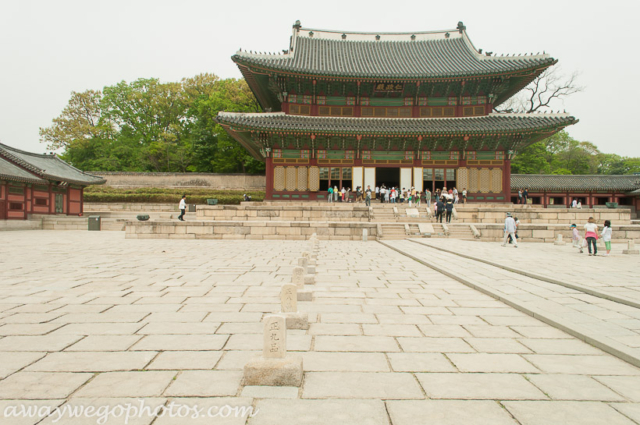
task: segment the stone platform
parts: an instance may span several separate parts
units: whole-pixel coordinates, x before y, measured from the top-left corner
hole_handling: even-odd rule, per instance
[[[313,302],[298,302],[298,309],[309,313],[309,330],[288,330],[288,350],[304,359],[302,387],[245,386],[242,367],[262,350],[264,315],[280,312],[280,287],[289,280],[307,241],[128,240],[122,232],[26,231],[0,233],[0,424],[96,423],[96,418],[46,417],[46,408],[88,406],[99,408],[131,405],[193,407],[211,410],[255,407],[260,410],[252,417],[182,418],[138,416],[128,422],[143,425],[225,423],[243,425],[327,425],[413,425],[417,424],[464,425],[632,425],[640,422],[640,369],[497,299],[377,242],[320,241]],[[455,275],[477,285],[489,285],[516,301],[559,312],[568,320],[578,320],[630,347],[640,348],[637,309],[551,283],[533,285],[531,277],[507,275],[487,264],[472,265],[429,247],[399,240],[402,249],[411,249]],[[589,257],[567,246],[526,244],[511,250],[489,243],[426,240],[515,266],[524,271],[547,274],[564,281],[618,293],[621,298],[638,291],[638,257],[622,256],[624,245],[614,244],[611,258]],[[39,406],[44,416],[5,418],[7,406]],[[106,425],[124,424],[123,415],[107,418]]]

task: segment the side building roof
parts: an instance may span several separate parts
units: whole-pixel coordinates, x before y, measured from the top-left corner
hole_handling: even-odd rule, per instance
[[[13,174],[17,178],[27,172],[34,178],[38,178],[44,182],[51,180],[59,181],[86,186],[87,185],[104,184],[106,180],[102,178],[84,172],[70,165],[59,158],[55,155],[37,154],[20,150],[0,143],[0,156],[6,163],[12,163],[13,167],[18,169],[22,172]]]
[[[566,191],[570,190],[583,191],[611,190],[622,191],[632,191],[640,189],[640,176],[632,175],[551,175],[529,174],[511,174],[511,189],[517,189],[526,188],[530,191],[535,190],[558,191]]]
[[[40,178],[10,162],[4,158],[0,157],[0,180],[4,179],[26,183],[37,184],[46,184],[49,183],[45,180]]]

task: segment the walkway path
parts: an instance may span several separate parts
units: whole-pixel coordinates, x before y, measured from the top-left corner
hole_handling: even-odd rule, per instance
[[[303,355],[305,375],[302,388],[242,386],[242,365],[261,348],[263,315],[279,310],[278,295],[280,284],[289,280],[294,262],[306,243],[284,241],[126,240],[117,232],[0,232],[0,415],[19,403],[42,406],[113,406],[144,401],[149,406],[197,406],[209,409],[226,405],[258,407],[255,418],[199,419],[138,417],[128,423],[161,425],[170,424],[328,424],[459,425],[640,424],[640,369],[635,367],[376,242],[321,242],[314,301],[300,304],[300,310],[309,312],[311,324],[309,331],[288,331],[288,348]],[[2,424],[52,424],[54,417],[1,419]],[[95,419],[62,419],[61,424],[95,424]],[[431,249],[406,241],[401,247],[428,253]],[[109,418],[108,424],[124,423],[123,418]]]

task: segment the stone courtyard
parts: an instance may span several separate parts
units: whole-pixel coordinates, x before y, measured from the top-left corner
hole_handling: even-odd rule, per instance
[[[588,257],[569,246],[522,243],[518,250],[502,248],[498,243],[430,239],[380,242],[320,241],[314,285],[305,285],[315,299],[297,302],[299,311],[308,312],[309,330],[287,330],[287,351],[302,356],[304,375],[301,387],[244,386],[243,366],[262,350],[264,316],[280,311],[280,286],[291,281],[292,272],[309,241],[193,240],[130,240],[121,232],[51,231],[0,232],[0,424],[96,424],[96,415],[34,415],[8,415],[16,406],[37,407],[39,412],[76,406],[113,409],[105,424],[126,423],[119,406],[176,407],[177,414],[157,418],[140,412],[128,419],[130,424],[320,424],[467,425],[640,424],[640,349],[640,256],[622,255],[623,245],[615,244],[611,258]],[[253,406],[255,414],[210,418],[190,407],[223,413],[223,407]]]

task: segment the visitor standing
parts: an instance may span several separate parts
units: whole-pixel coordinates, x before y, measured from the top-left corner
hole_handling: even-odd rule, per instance
[[[506,247],[507,240],[509,236],[511,236],[515,248],[518,248],[517,240],[515,236],[516,228],[515,222],[511,214],[512,213],[507,213],[507,216],[505,220],[504,233],[503,244],[501,246]]]
[[[601,234],[603,240],[605,244],[606,252],[605,256],[609,256],[610,255],[611,247],[612,229],[610,220],[605,220],[603,230]]]
[[[341,202],[345,202],[346,193],[347,193],[346,189],[343,187],[342,186],[341,195]]]
[[[466,188],[463,188],[462,194],[463,204],[464,205],[466,204],[467,198],[467,192]]]
[[[523,193],[524,203],[525,204],[527,204],[528,200],[528,188],[525,188]]]
[[[335,185],[333,189],[334,201],[335,202],[339,201],[338,200],[339,193],[337,185]]]
[[[329,203],[332,203],[333,201],[333,189],[334,188],[330,187],[328,189],[328,196],[327,198]]]
[[[522,204],[523,197],[523,193],[521,189],[519,189],[518,192],[518,204]]]
[[[435,205],[436,211],[436,222],[442,223],[442,221],[444,213],[445,206],[441,199],[439,197]]]
[[[371,203],[371,197],[372,191],[369,185],[368,185],[366,190],[365,193],[365,203],[367,207],[370,207]]]
[[[427,208],[430,208],[431,206],[431,195],[432,197],[430,190],[427,188],[425,191],[425,200],[427,204]]]
[[[454,204],[457,204],[459,201],[458,192],[456,187],[454,187],[453,190],[453,194]]]
[[[576,224],[573,224],[569,227],[572,231],[572,237],[573,247],[575,248],[579,248],[579,253],[583,253],[582,241],[579,232],[578,232]]]
[[[589,217],[588,222],[584,227],[585,231],[585,239],[587,242],[589,256],[597,256],[597,247],[596,243],[598,236],[598,230],[597,225],[593,217]],[[593,247],[593,254],[592,251],[592,245]]]
[[[390,190],[386,188],[385,189],[384,198],[384,202],[387,203],[389,203]]]
[[[577,208],[577,200],[578,199],[574,198],[571,204],[571,208]]]
[[[415,199],[416,207],[420,207],[421,203],[421,193],[420,191],[416,191],[416,197]]]
[[[518,218],[516,217],[514,217],[515,227],[516,228],[515,233],[515,239],[519,239],[518,232],[519,225],[520,223]],[[512,244],[513,239],[512,238],[510,235],[508,239],[509,240],[509,244]]]
[[[449,198],[446,203],[445,210],[446,208],[446,222],[449,223],[451,222],[451,218],[454,206],[453,200]]]
[[[184,218],[186,211],[186,195],[183,195],[182,198],[179,203],[179,208],[181,212],[181,213],[178,218],[178,220],[183,221],[185,221]]]

